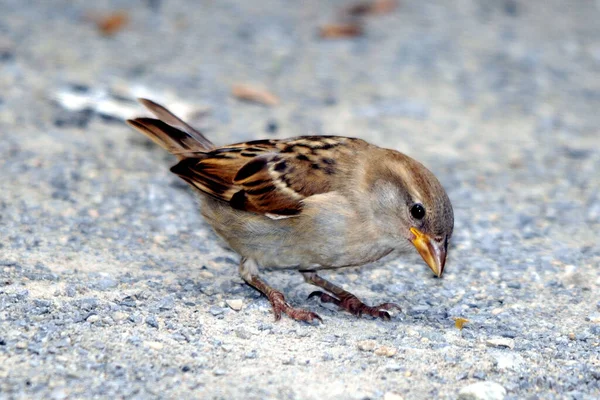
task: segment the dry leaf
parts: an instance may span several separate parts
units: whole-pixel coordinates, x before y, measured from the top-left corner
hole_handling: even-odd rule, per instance
[[[277,96],[265,89],[255,87],[244,84],[237,84],[233,86],[232,91],[233,96],[239,99],[249,101],[260,103],[265,105],[274,106],[279,104],[281,102]]]
[[[390,357],[394,356],[397,352],[396,348],[387,346],[382,346],[376,349],[375,348],[374,354],[380,356]]]
[[[337,24],[327,24],[323,25],[320,29],[320,36],[323,38],[332,39],[354,37],[363,35],[364,31],[361,25],[357,23],[341,23]]]
[[[108,36],[112,36],[125,27],[129,20],[129,17],[127,13],[123,11],[118,11],[108,15],[102,16],[95,16],[91,18],[95,23],[101,34]]]
[[[454,318],[453,318],[455,322],[455,327],[461,330],[462,330],[465,324],[469,322],[469,320],[465,318],[460,317],[456,317]]]
[[[392,11],[397,8],[398,4],[396,0],[374,0],[374,1],[355,4],[355,5],[348,8],[348,14],[352,16],[360,16],[369,15],[386,14]]]

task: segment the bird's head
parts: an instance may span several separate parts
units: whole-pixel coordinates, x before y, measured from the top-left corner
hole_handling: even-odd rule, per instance
[[[437,179],[425,166],[413,159],[401,153],[391,150],[385,150],[385,154],[376,162],[372,163],[370,168],[374,169],[369,175],[378,177],[372,182],[370,190],[373,207],[372,211],[386,232],[397,240],[412,243],[427,264],[437,277],[441,277],[445,264],[449,241],[453,232],[454,220],[453,209],[445,190]]]

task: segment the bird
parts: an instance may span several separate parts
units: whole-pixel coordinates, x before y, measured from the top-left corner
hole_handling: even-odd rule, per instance
[[[391,318],[389,311],[402,309],[397,303],[388,302],[369,307],[351,293],[320,276],[321,270],[361,266],[375,261],[395,251],[400,255],[415,248],[437,278],[442,276],[454,223],[453,209],[448,195],[436,177],[423,164],[398,151],[377,146],[359,138],[339,136],[300,136],[284,139],[261,139],[218,147],[197,130],[161,105],[148,99],[137,99],[157,118],[143,117],[126,120],[128,124],[177,157],[178,161],[170,170],[192,186],[199,197],[201,214],[228,246],[240,255],[239,273],[245,282],[265,295],[270,302],[276,321],[284,314],[294,320],[310,323],[322,322],[322,318],[315,312],[291,306],[282,292],[270,286],[261,276],[260,269],[289,269],[299,271],[306,282],[319,287],[309,297],[318,297],[322,303],[331,303],[359,317],[364,315],[387,320]]]

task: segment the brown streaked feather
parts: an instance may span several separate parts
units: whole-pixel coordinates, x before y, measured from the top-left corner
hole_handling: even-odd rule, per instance
[[[359,139],[333,136],[305,136],[282,140],[258,140],[215,148],[213,144],[199,132],[161,106],[149,100],[139,100],[160,119],[138,118],[126,122],[178,157],[181,161],[170,170],[199,190],[215,198],[229,203],[233,208],[263,214],[273,218],[294,216],[301,212],[303,200],[311,196],[336,190],[344,179],[340,179],[340,174],[345,174],[354,167],[357,153],[371,145]]]
[[[350,169],[353,157],[339,157],[341,153],[351,154],[369,145],[362,140],[342,137],[318,136],[308,136],[282,140],[262,140],[230,145],[204,153],[200,158],[183,160],[171,170],[200,190],[214,197],[227,202],[234,208],[267,215],[274,218],[287,217],[299,214],[302,209],[302,201],[311,196],[336,190],[334,175]],[[348,160],[347,165],[339,165],[338,159]]]
[[[176,116],[167,109],[159,104],[147,99],[139,98],[138,101],[142,104],[160,120],[167,124],[184,132],[189,136],[195,147],[193,150],[205,151],[215,148],[214,144],[209,140],[200,132]]]
[[[159,120],[151,118],[138,118],[133,120],[126,120],[128,124],[146,135],[146,136],[172,154],[176,155],[179,159],[183,159],[187,157],[197,157],[199,152],[206,151],[203,146],[198,143],[185,132],[178,129]]]

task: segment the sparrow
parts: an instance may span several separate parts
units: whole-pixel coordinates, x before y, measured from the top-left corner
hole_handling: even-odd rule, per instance
[[[261,268],[298,270],[307,282],[321,288],[309,296],[334,304],[357,316],[368,315],[377,318],[390,319],[388,310],[401,309],[395,302],[368,306],[351,293],[318,275],[319,270],[363,265],[377,260],[394,251],[403,253],[415,248],[436,276],[441,277],[454,224],[453,208],[444,188],[432,173],[422,164],[400,152],[379,147],[357,138],[334,136],[303,136],[284,139],[263,139],[217,147],[202,134],[159,104],[147,99],[138,100],[158,118],[139,118],[127,120],[128,124],[180,159],[170,170],[190,184],[199,195],[202,214],[218,235],[241,256],[239,272],[244,281],[265,295],[270,301],[276,320],[284,313],[294,320],[310,322],[322,320],[316,313],[291,306],[281,292],[271,287],[258,273]]]

